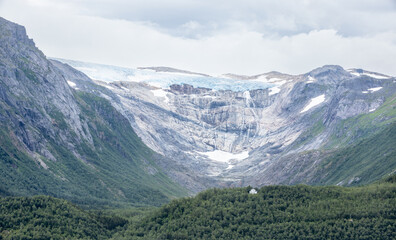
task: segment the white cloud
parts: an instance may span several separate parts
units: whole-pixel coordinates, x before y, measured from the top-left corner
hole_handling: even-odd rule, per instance
[[[322,7],[315,1],[286,2],[282,1],[265,1],[258,9],[256,1],[230,1],[229,7],[212,3],[212,9],[207,1],[171,1],[169,7],[162,1],[149,1],[143,5],[133,1],[86,1],[81,6],[80,1],[38,0],[3,0],[0,4],[0,15],[10,20],[26,26],[29,36],[33,37],[38,46],[48,56],[65,58],[131,67],[144,66],[168,66],[215,74],[231,72],[242,74],[256,74],[273,70],[294,74],[303,73],[325,64],[338,64],[346,68],[357,67],[392,75],[396,75],[393,63],[396,53],[396,30],[395,21],[384,22],[394,15],[394,11],[385,11],[386,1],[376,7],[372,6],[357,8],[350,12],[350,16],[333,1],[323,1]],[[354,20],[354,24],[346,28],[338,27],[346,24],[341,21],[358,16],[375,15],[378,11],[382,17],[377,17],[381,27],[364,19]],[[163,23],[151,16],[158,12],[161,7],[168,14],[163,13],[163,19],[185,9],[199,8],[188,17],[188,12],[177,15],[167,23]],[[144,10],[135,21],[127,20],[120,8],[124,5],[130,7],[135,6],[132,12]],[[201,8],[203,17],[216,12],[220,16],[211,16],[207,22],[194,18]],[[347,35],[343,32],[358,26],[355,22],[360,22],[366,28]],[[347,9],[356,6],[356,1],[349,1],[342,6]],[[340,16],[329,18],[330,14],[336,14],[337,8],[340,12]],[[112,17],[104,14],[107,5]],[[374,9],[372,13],[366,10],[370,7]],[[232,6],[241,8],[239,13]],[[92,4],[92,10],[88,9],[88,4]],[[150,5],[153,9],[154,13],[150,13]],[[366,32],[368,28],[376,31]],[[125,13],[130,9],[124,8]],[[365,1],[358,1],[364,5]],[[119,20],[115,17],[119,13]],[[217,20],[222,17],[226,19]]]
[[[201,36],[204,30],[211,33],[234,22],[242,22],[252,30],[265,34],[291,35],[303,32],[307,33],[313,30],[333,29],[345,36],[352,36],[382,32],[396,28],[396,2],[392,0],[379,0],[375,1],[369,0],[323,0],[319,1],[305,0],[260,0],[229,0],[226,5],[223,0],[204,0],[200,1],[192,0],[147,0],[143,1],[137,0],[53,0],[26,0],[29,4],[67,9],[82,15],[95,16],[112,19],[121,19],[130,21],[149,22],[170,33],[181,33],[175,29],[182,28],[188,22],[198,22],[202,27],[198,30]]]

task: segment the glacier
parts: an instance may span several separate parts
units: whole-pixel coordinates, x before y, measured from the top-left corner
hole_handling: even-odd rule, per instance
[[[156,87],[164,89],[169,89],[170,86],[174,84],[189,84],[196,88],[206,88],[214,90],[230,90],[236,92],[277,87],[277,84],[256,79],[252,80],[240,80],[222,77],[204,76],[195,74],[191,74],[170,72],[159,72],[149,69],[130,68],[83,62],[78,61],[54,58],[56,60],[60,61],[69,65],[84,73],[92,79],[107,82],[125,81],[128,82],[143,82]],[[275,88],[273,94],[277,93]]]

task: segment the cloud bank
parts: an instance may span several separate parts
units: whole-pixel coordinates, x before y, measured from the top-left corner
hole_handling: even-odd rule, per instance
[[[108,0],[63,1],[59,0],[0,0],[0,15],[10,20],[26,26],[29,36],[33,38],[38,46],[49,56],[131,67],[146,66],[168,66],[212,74],[233,73],[253,75],[274,70],[287,73],[300,74],[326,64],[337,64],[346,68],[357,67],[392,75],[396,75],[396,69],[393,62],[396,56],[396,1],[337,1],[304,1],[255,1],[251,0],[241,1],[232,0],[226,1],[214,0],[210,1],[180,0],[163,1],[151,0],[142,1]]]

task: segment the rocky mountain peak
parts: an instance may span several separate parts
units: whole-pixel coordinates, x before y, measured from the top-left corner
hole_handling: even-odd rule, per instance
[[[0,36],[1,41],[0,44],[3,44],[7,42],[7,40],[9,44],[10,42],[18,44],[18,45],[23,44],[27,44],[35,46],[33,40],[28,38],[25,27],[9,21],[8,21],[0,16],[0,32],[2,33]]]
[[[325,65],[321,67],[319,67],[315,69],[308,73],[312,76],[319,76],[329,74],[347,74],[349,73],[340,66],[338,65]]]
[[[323,66],[315,69],[306,74],[306,75],[314,78],[324,83],[326,83],[330,84],[339,82],[344,79],[352,77],[351,76],[351,74],[340,66],[336,65],[325,65]]]
[[[169,187],[176,194],[182,194],[183,190],[164,176],[154,162],[159,157],[144,145],[136,135],[126,118],[119,112],[103,97],[93,95],[93,91],[85,92],[77,91],[78,84],[82,82],[92,89],[94,83],[83,74],[57,61],[50,62],[43,53],[35,47],[34,43],[26,34],[25,28],[1,18],[0,23],[0,167],[0,181],[10,194],[47,194],[70,198],[76,202],[80,195],[85,200],[102,199],[99,201],[136,202],[163,202],[168,200]],[[167,189],[166,192],[159,189]]]

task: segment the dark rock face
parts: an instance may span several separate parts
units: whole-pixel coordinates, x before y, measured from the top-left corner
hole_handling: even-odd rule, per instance
[[[195,88],[191,85],[187,84],[180,85],[174,84],[170,86],[170,90],[175,93],[182,94],[189,94],[187,95],[194,94],[201,94],[206,93],[210,91],[211,91],[211,89],[205,88]]]
[[[36,49],[33,41],[27,37],[25,28],[2,19],[1,18],[0,23],[1,40],[0,38],[0,71],[2,74],[2,80],[0,83],[1,100],[8,105],[3,107],[9,111],[14,111],[20,113],[16,115],[9,114],[8,123],[4,122],[3,124],[9,124],[15,131],[16,135],[31,151],[46,152],[45,143],[45,137],[49,137],[55,139],[56,134],[60,135],[59,141],[67,145],[71,142],[85,140],[92,141],[88,131],[84,128],[84,124],[80,121],[79,116],[80,112],[70,88],[66,81],[56,68],[46,59],[42,52]],[[66,124],[70,125],[72,131],[75,135],[75,139],[67,137],[69,130],[63,130],[58,128],[54,128],[55,122],[54,116],[65,117]],[[45,132],[45,136],[38,132],[32,130],[29,126],[33,126]]]

